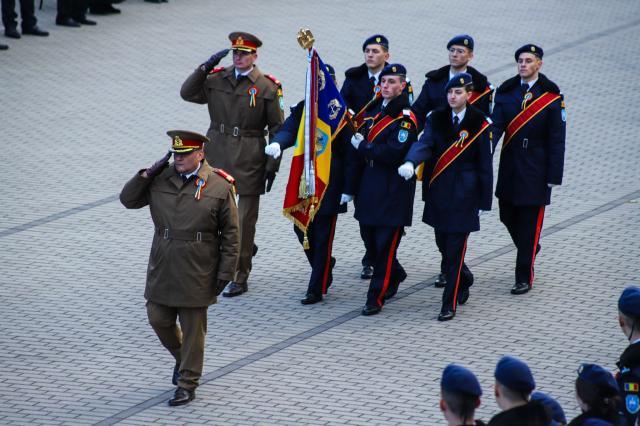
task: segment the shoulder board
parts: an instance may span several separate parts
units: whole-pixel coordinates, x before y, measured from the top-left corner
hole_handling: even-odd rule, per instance
[[[409,129],[412,123],[416,128],[418,126],[418,122],[417,118],[411,109],[407,108],[402,110],[402,114],[403,120],[401,124],[401,127]]]
[[[225,70],[225,67],[215,67],[208,73],[211,74],[215,74],[217,73]]]
[[[274,76],[270,74],[265,74],[265,77],[272,81],[274,83],[279,86],[281,86],[281,82]]]
[[[438,69],[427,72],[425,75],[426,78],[429,79],[437,81],[441,80],[445,78],[448,80],[449,70],[449,66],[445,66]]]
[[[517,75],[507,80],[500,85],[497,90],[497,93],[505,93],[520,85],[520,77]]]
[[[230,184],[234,185],[235,183],[235,179],[229,174],[225,171],[221,169],[217,168],[213,168],[213,171],[220,176],[227,180]]]
[[[467,67],[467,72],[472,76],[472,80],[473,84],[474,85],[476,90],[480,90],[485,88],[488,84],[488,80],[487,77],[474,68],[470,66]]]
[[[547,78],[544,74],[540,73],[538,82],[543,90],[549,92],[557,94],[560,94],[560,90],[558,86],[553,82]]]

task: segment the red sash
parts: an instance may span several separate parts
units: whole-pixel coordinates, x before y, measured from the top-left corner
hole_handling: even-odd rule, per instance
[[[509,124],[505,133],[502,149],[506,147],[516,133],[526,124],[545,108],[556,100],[561,98],[561,95],[549,92],[546,92],[534,100],[530,105],[526,107],[517,115],[513,119]]]
[[[453,143],[439,158],[435,166],[431,177],[429,183],[430,186],[435,179],[463,153],[489,126],[489,122],[485,120],[476,134],[471,137],[466,130],[461,130],[459,134],[460,138]]]
[[[491,92],[491,89],[488,85],[485,90],[482,92],[476,91],[472,91],[468,99],[468,104],[473,104],[486,95]]]
[[[400,116],[394,117],[387,115],[380,120],[371,127],[368,133],[367,140],[371,144],[375,138],[385,129],[394,122],[402,118],[403,114],[398,115]]]
[[[380,90],[376,92],[375,93],[372,99],[354,116],[352,118],[353,124],[354,122],[354,127],[358,130],[361,128],[364,123],[364,118],[366,110],[369,106],[371,104],[375,101],[381,97],[381,92]]]

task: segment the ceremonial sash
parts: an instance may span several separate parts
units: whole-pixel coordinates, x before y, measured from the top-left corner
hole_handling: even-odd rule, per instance
[[[484,121],[482,125],[475,135],[469,136],[466,130],[459,131],[460,138],[451,145],[439,158],[434,168],[429,184],[430,186],[435,179],[463,153],[489,126],[489,121]]]
[[[400,114],[400,115],[396,117],[386,116],[372,126],[369,131],[367,139],[368,143],[372,143],[375,138],[385,129],[394,122],[402,118],[404,114]]]
[[[530,105],[526,107],[517,115],[513,119],[509,124],[505,133],[502,149],[504,149],[519,130],[545,108],[556,100],[561,98],[561,95],[549,92],[546,92],[534,100]]]
[[[487,94],[491,92],[491,89],[488,85],[485,90],[482,92],[476,91],[472,91],[468,99],[468,103],[471,104],[477,103],[476,102]]]

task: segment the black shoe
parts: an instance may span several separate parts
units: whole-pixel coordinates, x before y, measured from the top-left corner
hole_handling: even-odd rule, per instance
[[[16,28],[7,28],[9,29],[5,29],[5,36],[9,38],[20,39],[21,37],[20,33],[18,32]]]
[[[158,4],[162,2],[161,0],[144,0],[145,2],[154,3],[158,3]]]
[[[380,312],[382,308],[377,306],[373,306],[365,305],[363,309],[362,310],[362,315],[367,316],[375,315],[379,313]]]
[[[69,17],[59,17],[57,18],[56,19],[56,25],[61,26],[75,28],[81,27],[81,25],[71,18]]]
[[[168,405],[172,406],[176,406],[185,405],[192,401],[195,397],[195,391],[191,391],[183,388],[182,387],[178,387],[175,392],[173,397],[168,401]]]
[[[541,248],[541,245],[539,244],[537,244],[535,253],[536,255],[540,252]]]
[[[222,293],[224,297],[233,297],[238,296],[248,291],[248,287],[247,283],[241,283],[231,282],[228,286],[226,291]]]
[[[172,378],[172,384],[177,386],[180,376],[179,372],[180,362],[176,362],[175,366],[174,367]]]
[[[470,295],[469,289],[468,288],[462,291],[461,290],[460,296],[458,300],[458,302],[460,305],[464,305],[468,300]]]
[[[438,316],[438,321],[447,321],[452,320],[455,316],[455,312],[450,310],[446,310],[448,311],[441,312]]]
[[[314,304],[319,302],[323,300],[322,296],[317,296],[311,293],[307,293],[305,297],[306,298],[301,299],[300,301],[302,305],[307,305]]]
[[[374,271],[373,266],[368,265],[364,265],[361,272],[360,277],[362,279],[370,279],[373,277],[373,273]]]
[[[445,275],[442,273],[441,272],[438,276],[438,277],[434,283],[434,286],[437,288],[442,288],[446,287],[446,283],[447,284]]]
[[[527,293],[531,289],[531,285],[528,283],[515,283],[511,290],[511,294],[515,295],[519,295]]]
[[[43,30],[36,25],[30,28],[23,28],[22,33],[24,35],[31,35],[36,36],[45,37],[49,36],[49,32]]]
[[[84,25],[94,26],[97,25],[97,22],[92,20],[90,20],[85,17],[83,17],[74,19],[77,23]]]
[[[93,6],[89,9],[91,14],[99,15],[120,14],[121,12],[120,10],[114,7],[110,4],[106,4],[108,5]]]
[[[255,243],[253,244],[252,257],[255,257],[258,251],[258,247]]]
[[[8,50],[9,48],[9,46],[8,45],[0,44],[0,51],[4,50]]]

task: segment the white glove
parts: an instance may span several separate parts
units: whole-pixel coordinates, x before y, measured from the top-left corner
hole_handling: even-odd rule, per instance
[[[547,184],[549,188],[552,188],[560,185],[557,184],[549,183],[548,183]]]
[[[353,195],[346,194],[342,194],[341,196],[340,203],[341,205],[352,201],[353,199]]]
[[[281,149],[280,144],[276,142],[271,143],[265,147],[265,154],[272,157],[276,160],[281,154]]]
[[[352,146],[353,145],[355,149],[359,149],[358,148],[360,144],[364,139],[364,137],[363,135],[359,133],[355,133],[353,137],[352,135],[351,142]]]
[[[412,162],[407,161],[402,165],[398,168],[398,174],[406,180],[410,179],[414,176],[415,172],[415,168]]]

